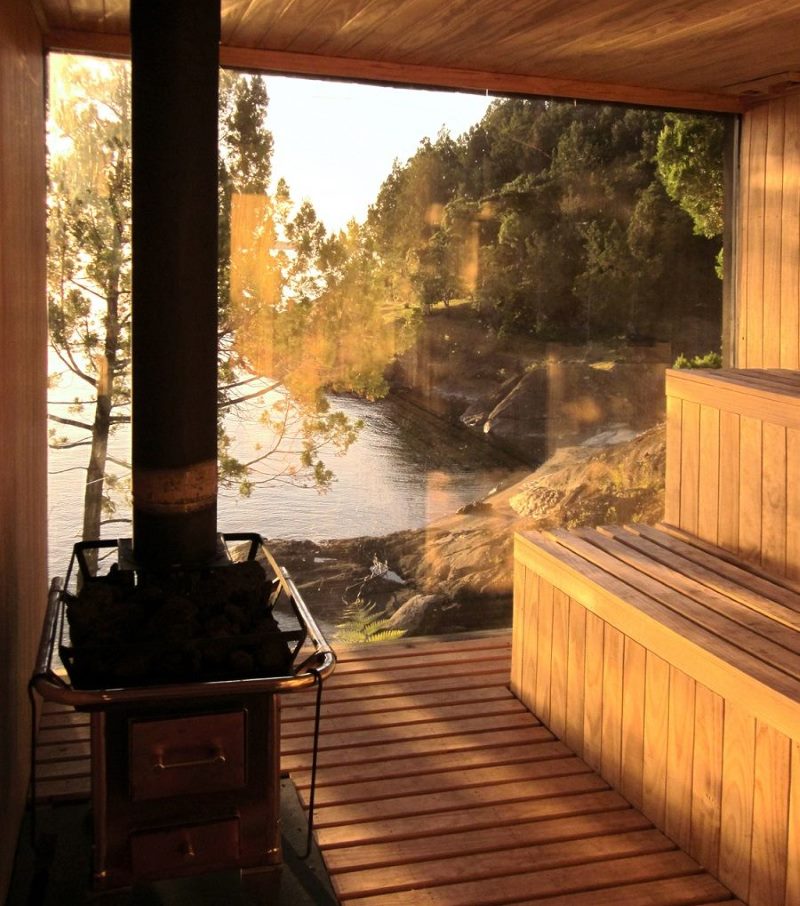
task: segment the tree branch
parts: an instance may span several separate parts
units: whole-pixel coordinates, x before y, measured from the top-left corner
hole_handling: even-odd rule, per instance
[[[93,387],[97,386],[96,380],[82,370],[75,361],[70,350],[65,350],[51,342],[51,347],[61,361],[72,373],[81,378]]]
[[[218,409],[227,409],[253,399],[262,397],[281,386],[282,386],[282,381],[277,381],[272,384],[255,392],[219,403]]]
[[[71,442],[49,442],[48,446],[52,449],[57,450],[61,450],[70,449],[82,446],[90,446],[92,441],[86,440]]]
[[[92,430],[92,425],[88,423],[82,422],[77,420],[64,418],[53,414],[48,414],[48,419],[57,423],[78,428],[83,430],[90,431]]]

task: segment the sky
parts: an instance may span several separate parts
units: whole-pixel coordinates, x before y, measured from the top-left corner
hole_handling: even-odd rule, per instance
[[[310,200],[329,231],[341,228],[352,218],[363,220],[383,181],[389,174],[395,159],[405,162],[414,152],[424,137],[434,139],[443,125],[454,138],[480,120],[492,99],[485,95],[388,87],[284,77],[268,76],[266,80],[269,101],[267,124],[274,137],[273,177],[287,180],[294,202]]]

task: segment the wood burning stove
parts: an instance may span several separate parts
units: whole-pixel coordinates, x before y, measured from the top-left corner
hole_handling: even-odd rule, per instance
[[[68,607],[76,595],[76,578],[100,587],[121,582],[117,573],[128,568],[119,558],[105,576],[89,577],[81,571],[81,559],[90,545],[77,545],[64,587],[51,592],[32,686],[42,697],[88,711],[91,717],[92,802],[94,834],[94,883],[99,889],[126,886],[137,880],[176,877],[225,868],[256,870],[279,866],[281,859],[279,764],[280,738],[280,694],[317,687],[334,668],[335,659],[289,575],[276,566],[257,535],[230,534],[222,537],[223,550],[233,566],[215,569],[236,568],[229,551],[247,547],[245,563],[264,563],[273,573],[266,583],[262,606],[266,614],[280,614],[281,628],[273,629],[274,641],[288,653],[283,670],[270,674],[254,661],[245,669],[227,671],[217,664],[211,672],[196,677],[193,666],[179,658],[170,676],[154,671],[159,681],[146,683],[147,676],[131,676],[136,682],[122,683],[115,674],[110,682],[92,686],[98,667],[91,651],[88,666],[69,631]],[[114,654],[117,661],[150,665],[152,652],[143,651],[141,639],[132,638],[128,645],[119,644]],[[243,650],[264,640],[249,633],[239,637],[223,637],[225,651]],[[116,542],[97,542],[107,548]]]
[[[217,470],[217,155],[219,3],[191,0],[131,0],[132,91],[132,204],[133,226],[132,335],[133,543],[95,541],[77,545],[65,588],[51,594],[33,687],[44,697],[90,711],[95,882],[100,888],[127,885],[138,879],[177,876],[223,868],[258,869],[280,864],[279,777],[279,694],[320,685],[335,659],[288,575],[273,563],[257,536],[216,535]],[[116,546],[116,558],[108,573],[97,577],[87,568],[85,553]],[[297,627],[281,631],[272,619],[278,605],[288,606]],[[235,542],[249,545],[244,564],[236,563],[230,548]]]

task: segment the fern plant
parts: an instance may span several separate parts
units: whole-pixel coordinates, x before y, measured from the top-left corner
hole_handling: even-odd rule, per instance
[[[673,368],[678,369],[718,369],[722,367],[722,358],[720,354],[711,350],[703,356],[696,355],[690,359],[683,354],[679,355],[673,364]]]
[[[337,625],[337,641],[348,644],[367,643],[390,641],[398,639],[405,635],[405,630],[388,628],[389,620],[383,613],[376,613],[376,604],[372,602],[367,602],[360,595],[351,602],[346,602],[342,622]]]

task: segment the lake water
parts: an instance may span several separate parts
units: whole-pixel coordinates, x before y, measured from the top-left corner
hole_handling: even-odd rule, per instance
[[[222,490],[219,501],[218,525],[221,531],[257,531],[266,537],[321,540],[387,533],[420,527],[482,497],[509,476],[514,465],[476,437],[403,403],[393,401],[367,402],[349,398],[331,397],[332,406],[365,423],[358,439],[343,456],[330,455],[322,457],[337,477],[327,494],[276,482],[256,487],[251,497],[243,497],[235,490]],[[87,446],[51,452],[49,490],[50,575],[64,575],[74,541],[79,541]],[[229,429],[243,442],[258,441],[262,426],[230,422]],[[129,461],[129,429],[120,428],[112,443],[112,456]],[[105,537],[129,537],[131,524],[123,522],[106,526]],[[130,513],[120,512],[118,518],[127,518]]]

